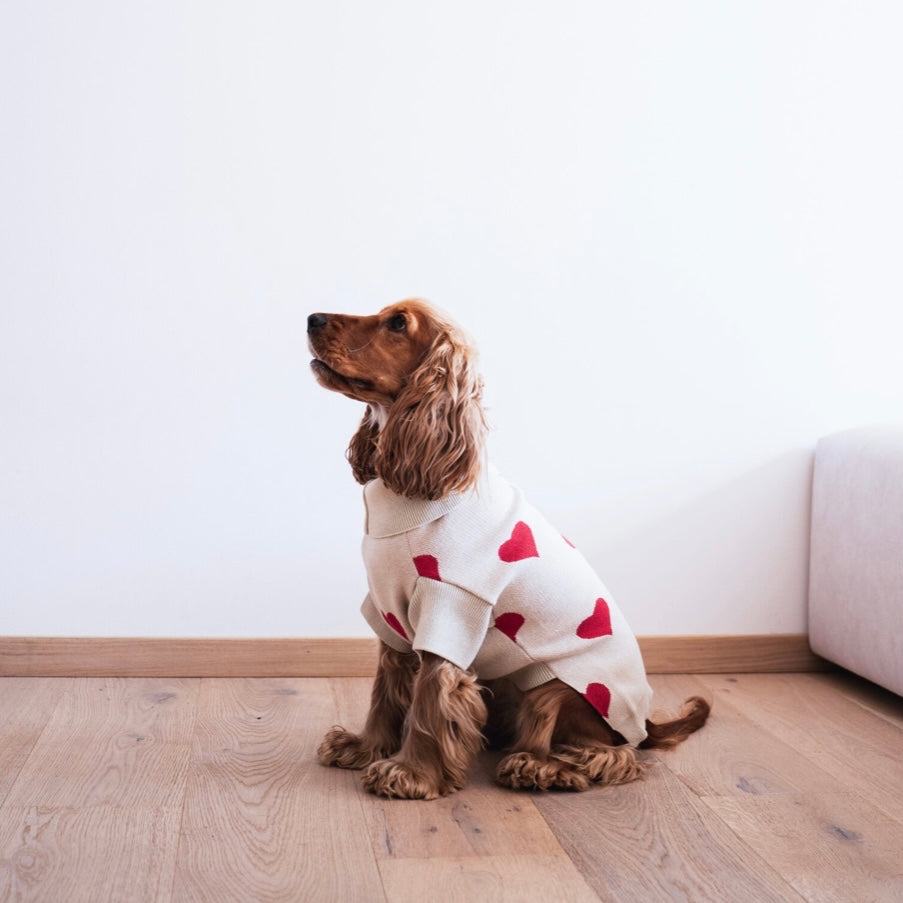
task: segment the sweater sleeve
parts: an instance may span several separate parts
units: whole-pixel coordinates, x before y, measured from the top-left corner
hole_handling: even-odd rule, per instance
[[[492,607],[488,602],[457,586],[425,577],[417,579],[409,609],[410,619],[415,632],[412,644],[414,650],[431,652],[444,658],[465,670],[471,666],[484,641],[490,625]]]

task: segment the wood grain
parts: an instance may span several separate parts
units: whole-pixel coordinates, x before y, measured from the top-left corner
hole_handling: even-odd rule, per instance
[[[818,762],[781,738],[780,719],[752,719],[747,713],[748,703],[733,690],[751,678],[740,675],[724,678],[724,686],[716,686],[715,705],[716,719],[682,748],[679,754],[666,759],[667,766],[747,845],[774,868],[802,896],[811,901],[862,900],[898,900],[903,898],[903,875],[899,866],[903,856],[903,824],[859,794],[856,782],[843,780],[824,770]],[[790,698],[787,709],[817,731],[821,715],[804,715]],[[772,698],[784,698],[780,679],[769,678]],[[696,678],[677,678],[687,691],[696,683]],[[886,788],[899,787],[892,774],[885,774]]]
[[[605,901],[693,900],[720,903],[727,900],[800,901],[801,897],[793,891],[767,860],[755,854],[719,819],[713,819],[702,802],[667,768],[656,768],[640,783],[591,790],[578,796],[551,794],[536,799],[537,807],[599,898]]]
[[[900,704],[901,697],[884,688],[854,676],[848,672],[839,671],[834,674],[825,677],[822,685],[833,689],[836,693],[869,713],[882,719],[903,731],[903,708]]]
[[[0,901],[65,901],[69,903],[96,903],[100,901],[126,901],[138,903],[168,903],[179,837],[179,808],[135,808],[93,806],[82,808],[34,807],[4,807],[0,814]]]
[[[280,638],[244,639],[188,638],[0,637],[0,676],[249,677],[350,677],[373,676],[377,665],[377,641],[370,638],[327,638],[305,639]],[[831,670],[832,666],[811,652],[805,635],[768,635],[764,636],[696,636],[640,637],[639,642],[648,673],[798,672]]]
[[[59,699],[22,765],[0,811],[0,900],[168,900],[178,843],[179,821],[188,763],[187,754],[194,721],[194,700],[198,687],[191,682],[151,680],[91,679],[50,682]]]
[[[8,795],[5,804],[12,807],[80,808],[93,806],[158,808],[180,805],[188,766],[186,754],[193,730],[197,684],[190,681],[153,679],[136,681],[118,678],[65,681],[58,703]]]
[[[888,785],[903,787],[903,727],[875,718],[872,713],[837,689],[845,682],[850,685],[850,676],[840,676],[837,683],[827,683],[810,675],[778,675],[772,676],[744,675],[738,678],[719,680],[719,695],[725,695],[745,718],[795,750],[834,778],[837,783],[883,811],[885,815],[900,822],[903,833],[903,810],[898,799],[887,794]]]
[[[64,688],[64,681],[48,679],[10,678],[1,681],[2,691],[0,698],[0,806],[4,802],[23,765],[50,718]]]
[[[533,900],[549,903],[592,903],[598,899],[564,854],[551,856],[490,856],[458,859],[448,858],[393,860],[381,863],[380,868],[388,899],[395,903],[433,901],[475,901],[499,903],[522,903]]]
[[[331,723],[332,700],[325,680],[231,679],[203,680],[191,764],[191,777],[185,798],[177,872],[173,892],[173,901],[210,901],[382,900],[382,889],[357,797],[342,790],[339,772],[318,766],[314,758],[317,739]]]
[[[656,707],[673,713],[686,696],[700,692],[715,701],[707,726],[675,750],[643,753],[653,765],[644,781],[577,794],[521,794],[494,786],[495,753],[482,754],[464,791],[439,801],[383,801],[364,792],[358,773],[319,766],[314,751],[324,731],[336,721],[354,727],[364,721],[371,682],[366,678],[134,678],[0,678],[0,762],[11,763],[0,800],[0,901],[258,901],[337,900],[361,901],[556,900],[604,901],[713,900],[903,900],[903,818],[897,808],[903,793],[903,700],[847,674],[651,675]]]

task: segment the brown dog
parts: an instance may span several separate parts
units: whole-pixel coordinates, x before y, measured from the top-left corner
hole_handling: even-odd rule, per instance
[[[623,783],[643,773],[636,749],[672,747],[704,724],[711,708],[700,696],[688,699],[679,718],[659,724],[647,720],[650,692],[636,641],[606,589],[572,545],[555,531],[484,460],[485,419],[481,405],[482,386],[471,345],[453,322],[421,300],[395,304],[370,317],[312,313],[307,322],[313,372],[321,385],[368,405],[347,453],[356,479],[366,485],[367,527],[364,548],[370,590],[362,611],[382,642],[369,715],[360,735],[334,727],[318,749],[323,764],[365,770],[364,786],[383,796],[431,799],[462,787],[485,732],[491,740],[511,748],[498,767],[498,782],[512,788],[584,790],[594,783]]]

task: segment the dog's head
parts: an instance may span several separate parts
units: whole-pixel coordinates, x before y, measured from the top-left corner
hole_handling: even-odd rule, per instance
[[[391,490],[410,498],[435,499],[472,487],[479,475],[485,426],[481,403],[482,383],[475,367],[475,352],[461,330],[448,318],[422,300],[410,300],[389,306],[373,316],[314,313],[308,319],[308,342],[313,356],[312,369],[321,386],[369,405],[347,453],[356,478],[361,483],[379,476]]]

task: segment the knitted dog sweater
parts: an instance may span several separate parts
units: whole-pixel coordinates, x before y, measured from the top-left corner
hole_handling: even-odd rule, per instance
[[[434,501],[409,499],[395,494],[377,479],[364,487],[366,518],[363,552],[369,587],[361,612],[381,640],[399,652],[429,651],[475,673],[480,680],[508,676],[524,691],[557,677],[584,696],[606,721],[633,746],[643,741],[651,696],[637,642],[605,586],[581,554],[524,499],[522,493],[490,467],[475,489]]]

